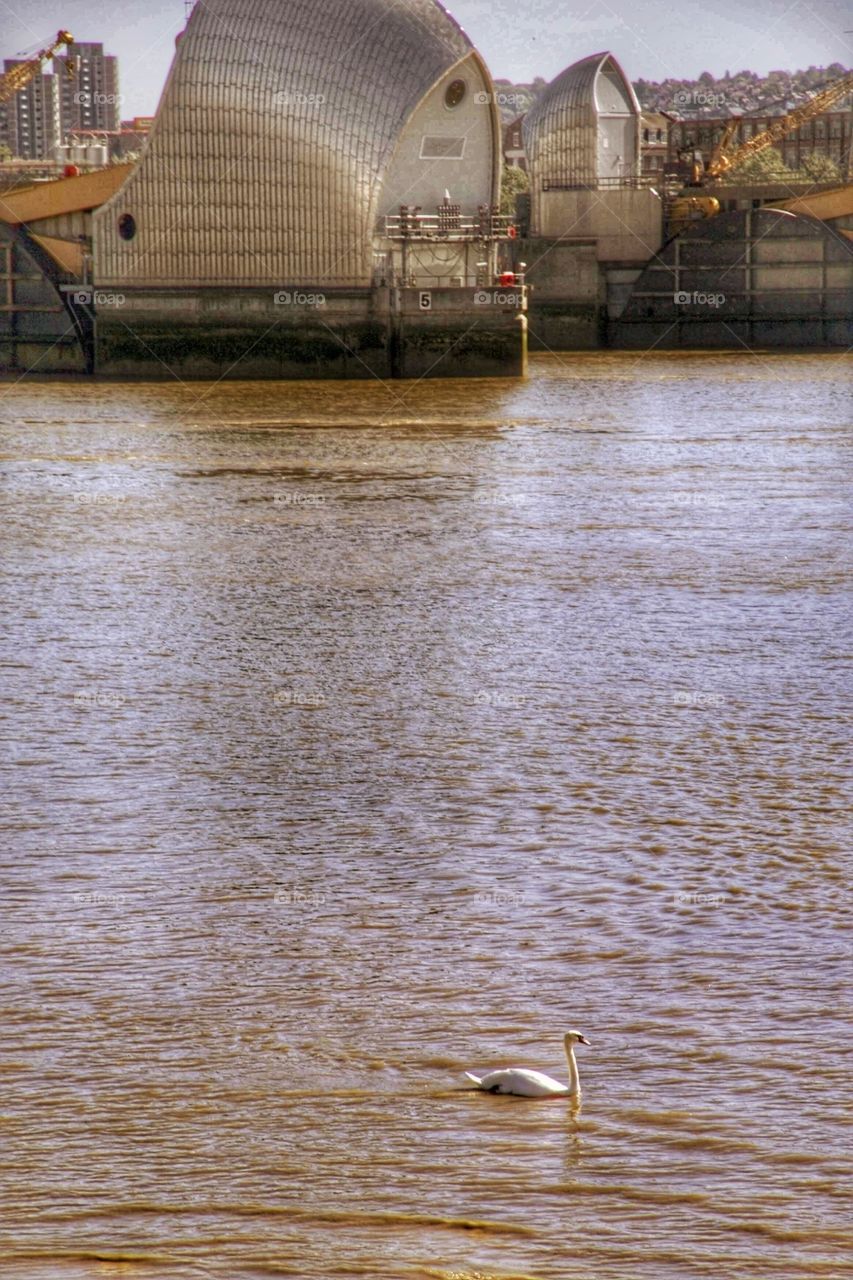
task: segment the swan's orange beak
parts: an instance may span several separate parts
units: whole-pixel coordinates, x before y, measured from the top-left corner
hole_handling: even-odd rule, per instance
[[[581,1034],[579,1034],[578,1038],[578,1042],[585,1045],[590,1046],[590,1042],[586,1037]]]

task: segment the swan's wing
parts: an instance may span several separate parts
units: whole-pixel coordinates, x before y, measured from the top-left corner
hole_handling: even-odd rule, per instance
[[[507,1073],[513,1077],[516,1083],[527,1085],[537,1090],[541,1090],[546,1093],[561,1093],[568,1092],[568,1087],[557,1080],[543,1073],[529,1069],[520,1069],[516,1068]]]
[[[468,1072],[464,1072],[466,1078],[470,1080],[474,1085],[478,1087],[482,1087],[482,1082],[480,1078]]]
[[[522,1068],[512,1068],[491,1072],[482,1078],[479,1087],[484,1090],[529,1097],[542,1097],[568,1093],[568,1087],[540,1072]]]

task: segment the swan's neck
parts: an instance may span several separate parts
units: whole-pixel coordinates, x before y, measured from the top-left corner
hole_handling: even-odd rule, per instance
[[[575,1057],[573,1045],[569,1044],[566,1048],[566,1052],[569,1074],[569,1094],[578,1096],[581,1092],[578,1069]]]

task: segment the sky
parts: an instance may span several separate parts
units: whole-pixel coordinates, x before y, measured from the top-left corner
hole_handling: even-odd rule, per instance
[[[599,0],[593,3],[569,0],[449,0],[447,6],[483,55],[494,77],[529,83],[539,74],[548,80],[577,59],[604,49],[614,53],[631,79],[695,78],[706,69],[716,76],[746,68],[762,75],[773,69],[792,70],[840,62],[847,67],[853,65],[853,11],[846,0],[707,0],[703,3],[671,0]],[[79,41],[103,41],[106,52],[118,55],[122,118],[154,113],[173,56],[175,36],[185,24],[186,0],[111,0],[0,0],[0,57],[10,57],[48,41],[61,26],[70,30]]]

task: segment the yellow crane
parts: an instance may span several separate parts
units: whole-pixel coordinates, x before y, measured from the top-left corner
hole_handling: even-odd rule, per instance
[[[27,60],[17,64],[0,76],[0,102],[7,101],[28,84],[41,71],[42,65],[56,53],[61,46],[73,43],[74,37],[70,32],[61,29],[53,42]]]
[[[853,91],[853,73],[832,83],[800,106],[773,121],[769,127],[745,142],[733,147],[732,142],[741,123],[741,117],[734,117],[729,121],[708,162],[703,165],[700,151],[692,152],[692,176],[686,187],[701,189],[718,180],[748,157],[761,151],[779,141],[814,116],[826,110]],[[692,222],[717,215],[721,207],[716,196],[696,193],[677,196],[669,200],[667,208],[667,227],[669,235],[677,234]]]
[[[832,83],[801,106],[772,122],[768,128],[734,148],[730,149],[732,139],[740,122],[740,117],[730,121],[721,140],[717,143],[705,169],[704,178],[709,179],[718,178],[748,157],[779,141],[815,115],[827,110],[838,101],[853,91],[853,73]]]

